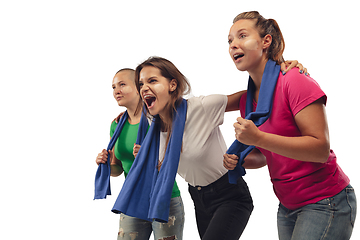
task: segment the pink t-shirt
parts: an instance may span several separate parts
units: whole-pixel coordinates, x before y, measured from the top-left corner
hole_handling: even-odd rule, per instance
[[[338,165],[336,161],[336,156],[334,152],[330,150],[328,161],[324,163],[305,162],[291,159],[260,148],[259,149],[266,157],[269,171],[275,194],[283,205],[287,208],[293,210],[299,208],[308,204],[315,203],[323,199],[336,195],[348,185],[350,181]],[[326,96],[317,83],[311,78],[299,73],[297,69],[293,69],[284,76],[280,73],[275,90],[272,111],[270,117],[259,129],[264,132],[290,137],[302,136],[295,122],[294,116],[301,110],[318,99],[323,98],[326,104]],[[240,101],[240,109],[242,117],[245,118],[246,94],[244,94]],[[254,100],[254,111],[257,106]]]

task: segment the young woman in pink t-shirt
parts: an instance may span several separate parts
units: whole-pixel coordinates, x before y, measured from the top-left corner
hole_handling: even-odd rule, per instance
[[[349,239],[352,232],[356,215],[356,196],[348,178],[337,164],[334,152],[330,149],[329,136],[325,110],[326,96],[317,83],[311,78],[292,69],[285,75],[279,74],[274,92],[271,113],[267,121],[258,127],[250,120],[245,120],[246,93],[240,99],[240,110],[242,114],[234,125],[236,134],[236,139],[246,145],[252,145],[256,147],[252,152],[262,153],[266,158],[266,163],[260,160],[252,162],[250,157],[246,158],[243,166],[252,168],[261,167],[267,164],[276,195],[280,201],[278,212],[278,232],[280,240],[342,239]],[[261,84],[266,63],[270,59],[279,63],[285,46],[281,32],[275,20],[263,18],[259,13],[254,11],[240,14],[235,18],[229,34],[229,52],[238,70],[248,72],[255,85],[253,104],[253,112],[256,108]],[[224,166],[230,170],[234,169],[238,161],[238,156],[225,154],[224,159]]]

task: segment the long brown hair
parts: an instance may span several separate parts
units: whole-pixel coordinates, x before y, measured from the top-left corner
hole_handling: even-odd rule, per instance
[[[167,79],[170,83],[174,78],[177,83],[177,87],[171,94],[171,100],[169,103],[170,109],[175,110],[177,106],[181,103],[182,97],[190,92],[191,89],[190,84],[186,77],[179,71],[173,63],[168,60],[164,58],[158,57],[150,57],[142,63],[138,65],[135,71],[135,82],[138,92],[140,92],[139,77],[142,69],[147,66],[151,66],[156,68],[160,70],[161,75]]]
[[[284,60],[282,56],[285,46],[285,42],[282,34],[278,24],[274,19],[266,19],[256,11],[252,11],[248,12],[244,12],[238,15],[234,18],[233,23],[237,22],[238,20],[245,19],[251,19],[256,20],[255,25],[259,32],[260,37],[262,38],[269,34],[272,36],[272,42],[268,50],[267,54],[267,58],[273,60],[279,64],[283,62]]]

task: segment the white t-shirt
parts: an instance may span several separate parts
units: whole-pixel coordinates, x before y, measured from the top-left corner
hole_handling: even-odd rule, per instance
[[[224,175],[228,171],[223,166],[223,156],[227,149],[225,142],[219,127],[223,123],[225,110],[227,103],[227,95],[210,95],[208,96],[193,97],[187,100],[187,115],[183,139],[183,144],[179,162],[178,173],[181,176],[192,186],[206,186],[214,182]],[[164,150],[167,133],[161,133],[159,154],[161,160]]]

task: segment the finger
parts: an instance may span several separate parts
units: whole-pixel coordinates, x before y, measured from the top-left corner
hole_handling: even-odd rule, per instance
[[[292,60],[291,62],[287,67],[286,72],[290,70],[295,67],[298,63],[298,61],[296,60]]]
[[[100,163],[105,164],[107,161],[107,159],[97,158],[96,161],[97,165],[102,164]]]
[[[310,74],[307,70],[307,68],[304,68],[304,71],[305,75],[310,76]]]
[[[223,161],[223,165],[226,169],[231,170],[235,169],[236,165],[232,164],[227,163],[229,162]]]
[[[236,155],[234,154],[226,154],[226,156],[232,159],[237,160],[240,158]]]
[[[230,154],[226,154],[224,155],[224,159],[223,161],[227,163],[228,166],[233,166],[233,167],[237,165],[238,161],[238,157],[237,156],[233,154],[229,155]]]
[[[227,160],[234,161],[236,164],[239,158],[237,155],[233,154],[224,154],[223,157]]]
[[[304,72],[304,68],[302,64],[300,63],[299,62],[296,66],[298,69],[299,67],[299,72],[302,73]]]
[[[282,73],[283,72],[285,72],[286,68],[286,62],[282,62],[280,65]]]
[[[238,117],[237,119],[237,123],[241,125],[244,125],[248,120],[241,117]]]
[[[232,166],[236,166],[238,162],[238,160],[236,160],[229,158],[224,158],[227,164]]]
[[[298,61],[296,60],[289,60],[285,62],[285,67],[286,67],[285,69],[281,69],[283,74],[283,75],[293,68],[296,67],[297,63],[298,65]]]

